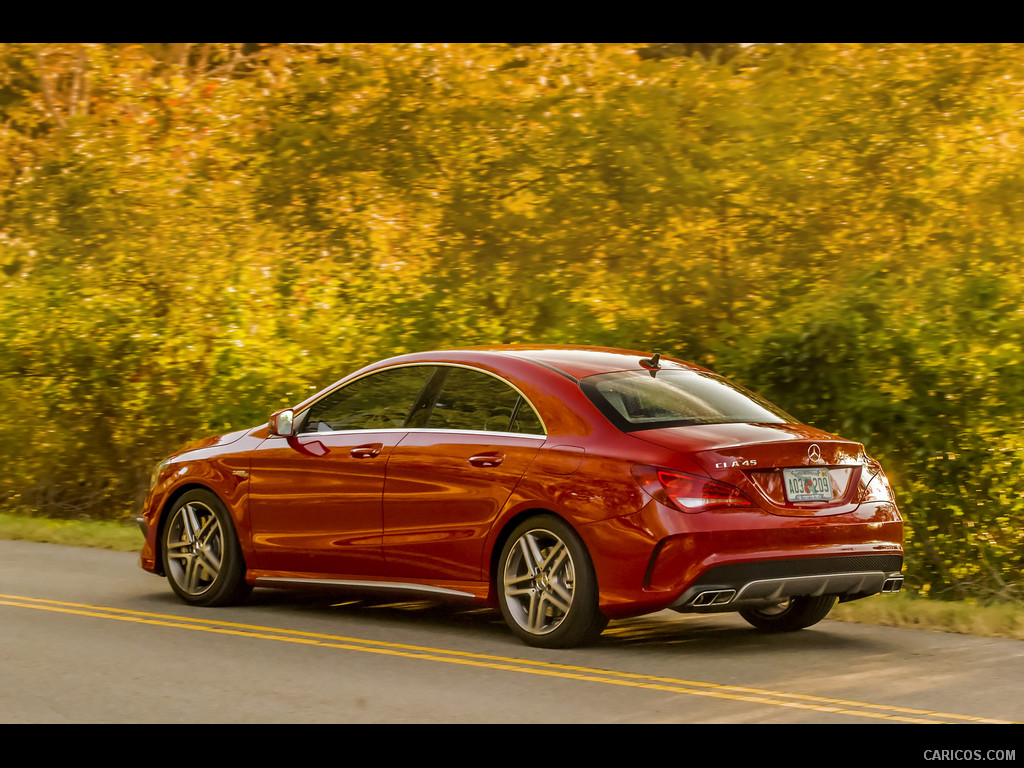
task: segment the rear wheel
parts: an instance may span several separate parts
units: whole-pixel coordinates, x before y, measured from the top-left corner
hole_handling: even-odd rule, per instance
[[[165,571],[173,591],[187,603],[205,606],[229,605],[241,601],[251,589],[245,582],[245,566],[232,520],[226,508],[216,495],[202,488],[187,493],[177,500],[169,515],[167,524],[164,529],[162,550]]]
[[[525,521],[514,530],[505,545],[500,558],[497,585],[501,612],[511,630],[528,644],[540,647],[556,648],[580,645],[596,637],[607,625],[607,619],[598,608],[598,588],[592,562],[584,545],[572,528],[558,518],[551,516],[539,516]]]
[[[740,615],[751,624],[761,630],[771,632],[782,632],[795,631],[809,627],[824,619],[838,599],[833,595],[816,596],[794,597],[776,606],[756,609],[746,609],[739,611]]]

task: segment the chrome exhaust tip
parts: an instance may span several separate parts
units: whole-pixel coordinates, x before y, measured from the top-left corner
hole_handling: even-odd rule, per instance
[[[886,579],[883,584],[881,591],[883,593],[895,593],[901,591],[905,579],[901,576],[897,577],[891,577]]]
[[[713,590],[702,592],[695,597],[690,601],[690,605],[703,607],[727,604],[736,596],[736,589],[725,589],[723,590]]]

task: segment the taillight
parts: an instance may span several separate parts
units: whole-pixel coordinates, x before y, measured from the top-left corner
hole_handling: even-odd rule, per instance
[[[894,498],[889,483],[884,473],[880,470],[870,478],[866,484],[861,480],[860,497],[860,502],[893,502]]]
[[[657,501],[674,506],[682,512],[695,513],[715,508],[744,508],[753,506],[752,502],[737,488],[726,483],[690,474],[642,466],[634,466],[633,474],[643,489]]]

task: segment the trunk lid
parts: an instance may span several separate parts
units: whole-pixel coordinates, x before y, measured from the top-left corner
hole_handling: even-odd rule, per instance
[[[808,516],[841,514],[857,508],[859,503],[863,470],[872,463],[861,444],[806,425],[788,423],[768,424],[733,423],[676,427],[631,432],[632,436],[689,456],[711,477],[737,487],[753,501],[771,513],[789,516]]]

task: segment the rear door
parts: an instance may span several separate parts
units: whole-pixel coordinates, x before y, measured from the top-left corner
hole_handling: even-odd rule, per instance
[[[473,581],[482,578],[484,546],[489,530],[522,476],[535,458],[545,438],[541,421],[528,401],[507,382],[485,371],[455,366],[441,367],[432,388],[437,392],[430,405],[389,456],[384,494],[384,554],[390,576],[442,581]]]

